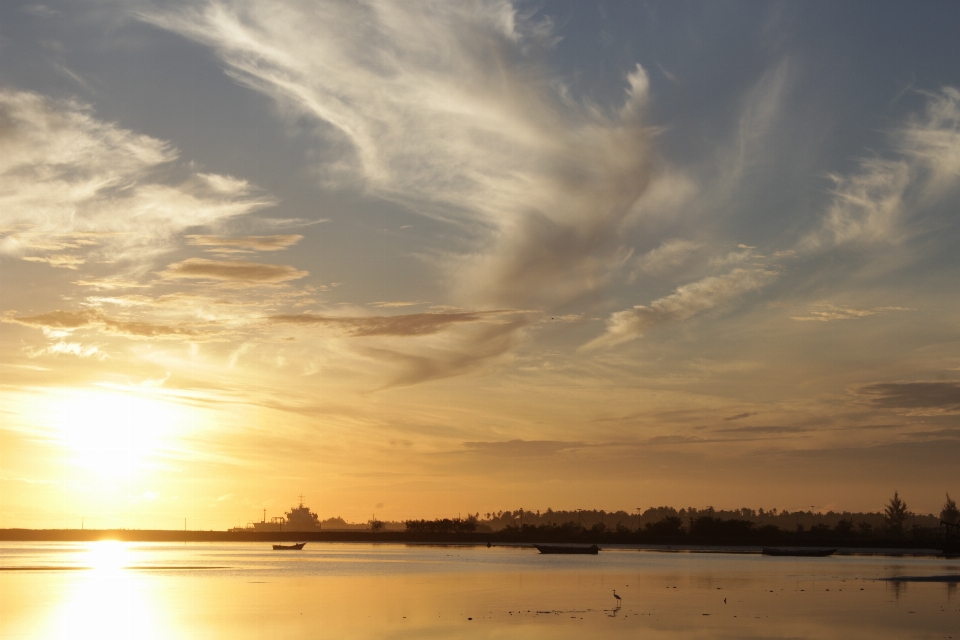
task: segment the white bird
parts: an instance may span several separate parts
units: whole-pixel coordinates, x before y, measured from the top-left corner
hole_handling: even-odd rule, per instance
[[[613,591],[613,595],[615,598],[617,602],[617,607],[619,608],[621,604],[621,600],[622,600],[621,596],[617,595],[615,589]]]

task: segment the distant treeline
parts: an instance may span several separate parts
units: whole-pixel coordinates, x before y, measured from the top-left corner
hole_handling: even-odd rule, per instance
[[[882,530],[886,525],[886,515],[882,512],[837,512],[833,511],[760,509],[747,508],[726,510],[709,507],[699,509],[692,507],[678,509],[662,506],[648,509],[639,514],[635,512],[593,510],[561,511],[507,511],[485,514],[478,521],[478,528],[489,527],[489,531],[498,531],[507,527],[518,527],[522,524],[537,526],[573,523],[588,529],[600,524],[609,529],[614,529],[621,526],[631,529],[642,529],[670,518],[678,518],[687,530],[697,518],[708,517],[724,521],[735,520],[748,522],[756,527],[773,526],[786,531],[795,531],[800,527],[807,529],[818,526],[835,527],[842,521],[852,522],[854,528],[875,531]],[[925,528],[939,526],[939,516],[932,514],[911,514],[905,524],[908,528],[914,525]]]
[[[567,541],[655,544],[729,544],[742,545],[773,544],[859,546],[892,545],[938,546],[942,544],[945,530],[941,522],[960,524],[960,512],[949,494],[940,514],[913,514],[895,491],[884,512],[859,513],[770,510],[745,508],[734,510],[658,507],[634,514],[623,511],[610,512],[593,510],[529,512],[525,510],[509,511],[470,515],[465,519],[409,520],[404,523],[407,532],[417,535],[491,534],[492,539],[508,541]]]
[[[607,544],[737,546],[781,545],[802,546],[933,548],[953,553],[960,552],[960,511],[950,496],[937,516],[912,514],[896,491],[882,513],[867,513],[760,510],[742,509],[737,510],[652,508],[635,515],[622,511],[560,511],[530,512],[523,510],[489,513],[481,520],[479,512],[463,518],[421,519],[387,523],[373,518],[365,525],[351,525],[339,518],[323,520],[324,528],[311,531],[152,531],[0,530],[0,540],[84,540],[107,539],[144,540],[227,540],[252,542],[274,540],[434,542],[465,543],[522,543],[557,542]]]

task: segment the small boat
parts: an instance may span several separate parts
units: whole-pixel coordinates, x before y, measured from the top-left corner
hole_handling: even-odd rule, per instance
[[[534,545],[537,550],[542,554],[584,554],[597,555],[601,549],[596,544],[588,546],[576,545]]]
[[[778,548],[764,547],[762,550],[763,555],[776,556],[805,557],[825,557],[833,555],[839,549],[833,548],[829,549],[819,548]]]
[[[288,545],[274,544],[273,546],[273,550],[302,550],[306,543],[302,542],[303,543],[297,543],[292,545]]]

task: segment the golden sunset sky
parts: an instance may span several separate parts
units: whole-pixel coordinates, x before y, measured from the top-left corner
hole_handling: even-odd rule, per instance
[[[300,495],[322,517],[401,519],[503,509],[685,507],[877,510],[896,489],[914,511],[938,511],[946,490],[960,495],[960,49],[957,3],[491,2],[80,0],[60,3],[4,2],[0,17],[0,527],[159,527],[224,528],[284,512]]]

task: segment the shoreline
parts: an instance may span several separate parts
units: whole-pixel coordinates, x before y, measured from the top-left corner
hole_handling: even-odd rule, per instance
[[[0,529],[0,542],[94,542],[108,540],[127,542],[206,542],[266,543],[285,542],[406,544],[416,545],[463,546],[484,546],[488,544],[499,547],[532,548],[539,540],[503,539],[495,533],[472,533],[441,535],[400,532],[376,532],[355,530],[296,532],[249,532],[173,530],[111,529],[98,530],[90,529]],[[657,544],[605,543],[597,541],[601,549],[667,553],[710,553],[756,555],[762,552],[762,545],[712,544]],[[875,546],[838,546],[836,556],[944,557],[939,549],[889,545],[889,541]],[[555,544],[590,544],[584,540],[551,541]],[[781,545],[802,548],[817,548],[817,545]]]

